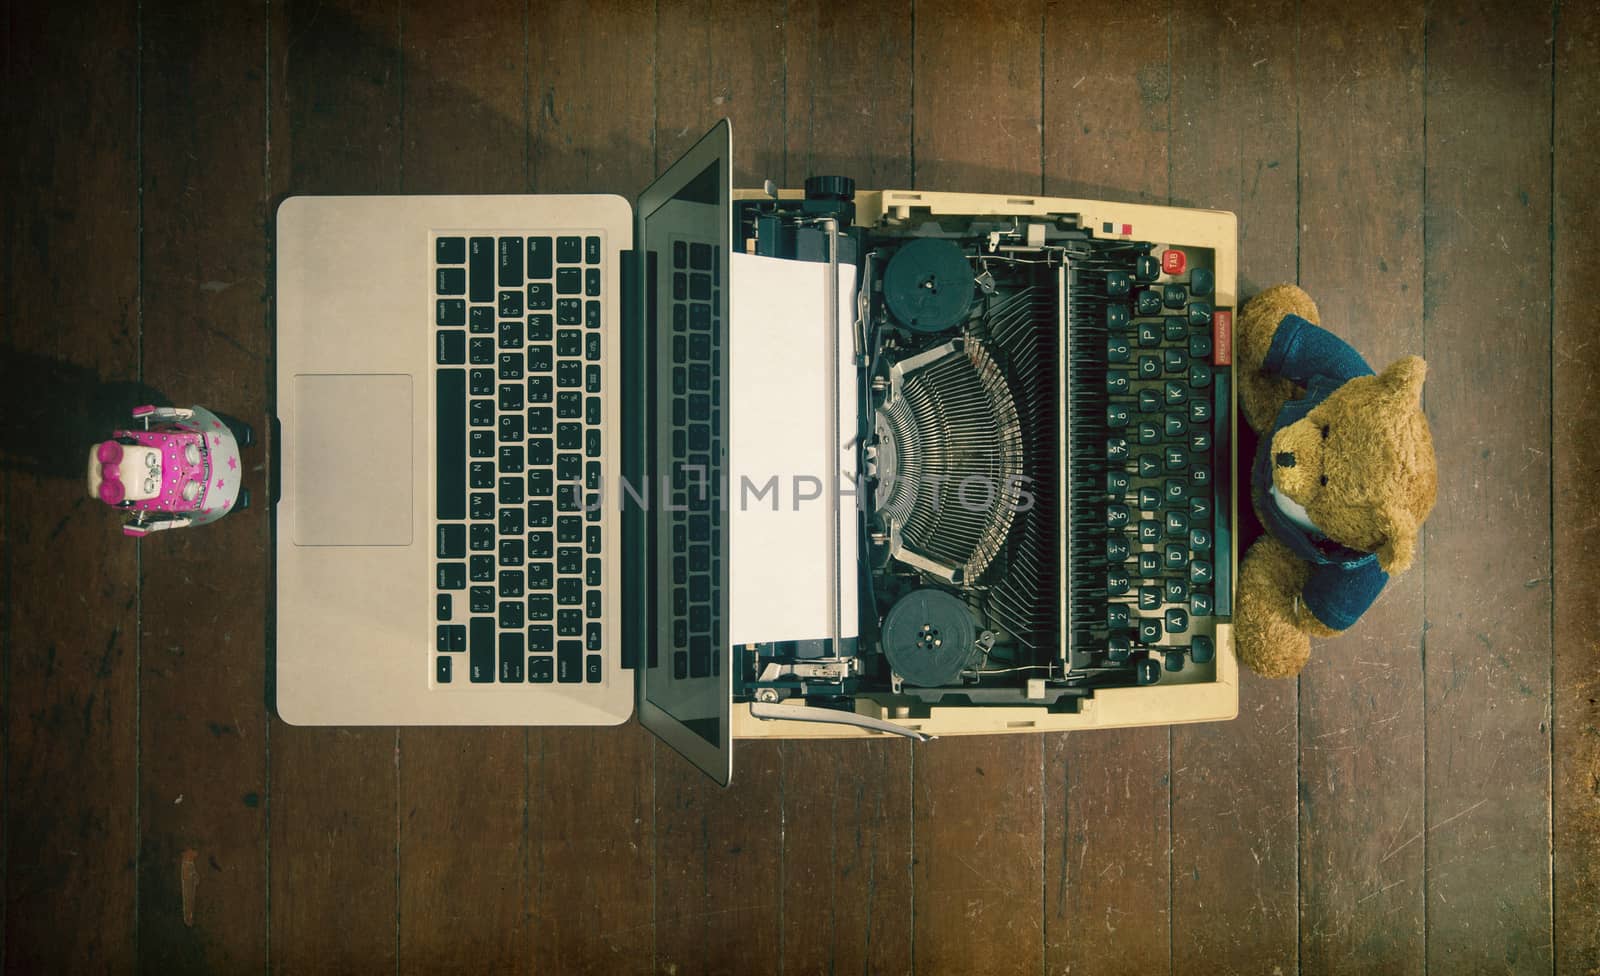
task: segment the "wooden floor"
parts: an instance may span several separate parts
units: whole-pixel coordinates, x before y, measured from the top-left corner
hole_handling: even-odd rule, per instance
[[[505,0],[63,4],[3,0],[4,246],[0,364],[3,416],[3,968],[6,972],[1067,973],[1591,973],[1600,967],[1600,539],[1595,442],[1600,425],[1600,229],[1600,6],[1466,4],[1450,0],[973,2],[969,0],[521,3]],[[1064,194],[1237,210],[1244,292],[1296,278],[1320,300],[1325,321],[1378,363],[1422,352],[1443,485],[1419,561],[1352,635],[1323,643],[1298,682],[1246,681],[1236,722],[1094,734],[740,747],[732,790],[719,790],[635,725],[607,731],[287,728],[264,707],[269,525],[261,510],[134,544],[80,487],[85,449],[152,394],[260,418],[272,396],[272,212],[285,193],[616,191],[630,196],[718,117],[733,118],[739,184],[845,172],[864,185]]]

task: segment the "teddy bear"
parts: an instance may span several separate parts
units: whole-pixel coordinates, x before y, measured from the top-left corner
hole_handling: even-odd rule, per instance
[[[1317,306],[1306,292],[1292,285],[1277,285],[1255,296],[1242,311],[1237,327],[1235,372],[1239,407],[1260,438],[1250,469],[1251,501],[1264,531],[1242,560],[1233,625],[1239,661],[1265,677],[1288,677],[1298,673],[1309,657],[1311,635],[1331,636],[1350,628],[1377,598],[1390,577],[1410,567],[1420,528],[1436,501],[1437,476],[1430,429],[1420,404],[1426,365],[1418,356],[1403,357],[1377,375],[1349,345],[1321,327]]]

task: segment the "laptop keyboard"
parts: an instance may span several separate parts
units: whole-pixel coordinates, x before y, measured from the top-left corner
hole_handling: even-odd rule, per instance
[[[437,236],[434,267],[436,449],[435,598],[435,681],[439,684],[599,684],[604,676],[602,509],[603,241],[598,235]]]
[[[719,602],[724,509],[721,498],[724,443],[722,360],[723,324],[720,320],[721,261],[718,249],[709,244],[675,241],[672,250],[672,438],[673,466],[672,578],[673,672],[677,679],[720,675],[721,615]]]

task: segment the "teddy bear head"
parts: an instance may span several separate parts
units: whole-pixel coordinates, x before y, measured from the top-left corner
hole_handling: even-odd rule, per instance
[[[1276,431],[1271,441],[1273,487],[1280,506],[1298,507],[1317,530],[1335,542],[1360,551],[1376,553],[1381,568],[1392,575],[1407,569],[1412,561],[1418,530],[1436,502],[1437,479],[1431,433],[1420,403],[1426,365],[1420,357],[1412,356],[1398,360],[1378,375],[1350,379],[1299,420]]]

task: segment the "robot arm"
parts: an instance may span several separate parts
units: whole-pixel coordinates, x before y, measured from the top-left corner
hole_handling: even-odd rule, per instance
[[[160,407],[149,405],[142,405],[134,408],[131,415],[136,419],[143,420],[147,424],[155,422],[193,419],[194,414],[193,410],[188,408]]]
[[[193,523],[190,518],[166,513],[151,513],[141,512],[128,520],[123,527],[123,534],[130,537],[140,538],[155,532],[186,527]]]

